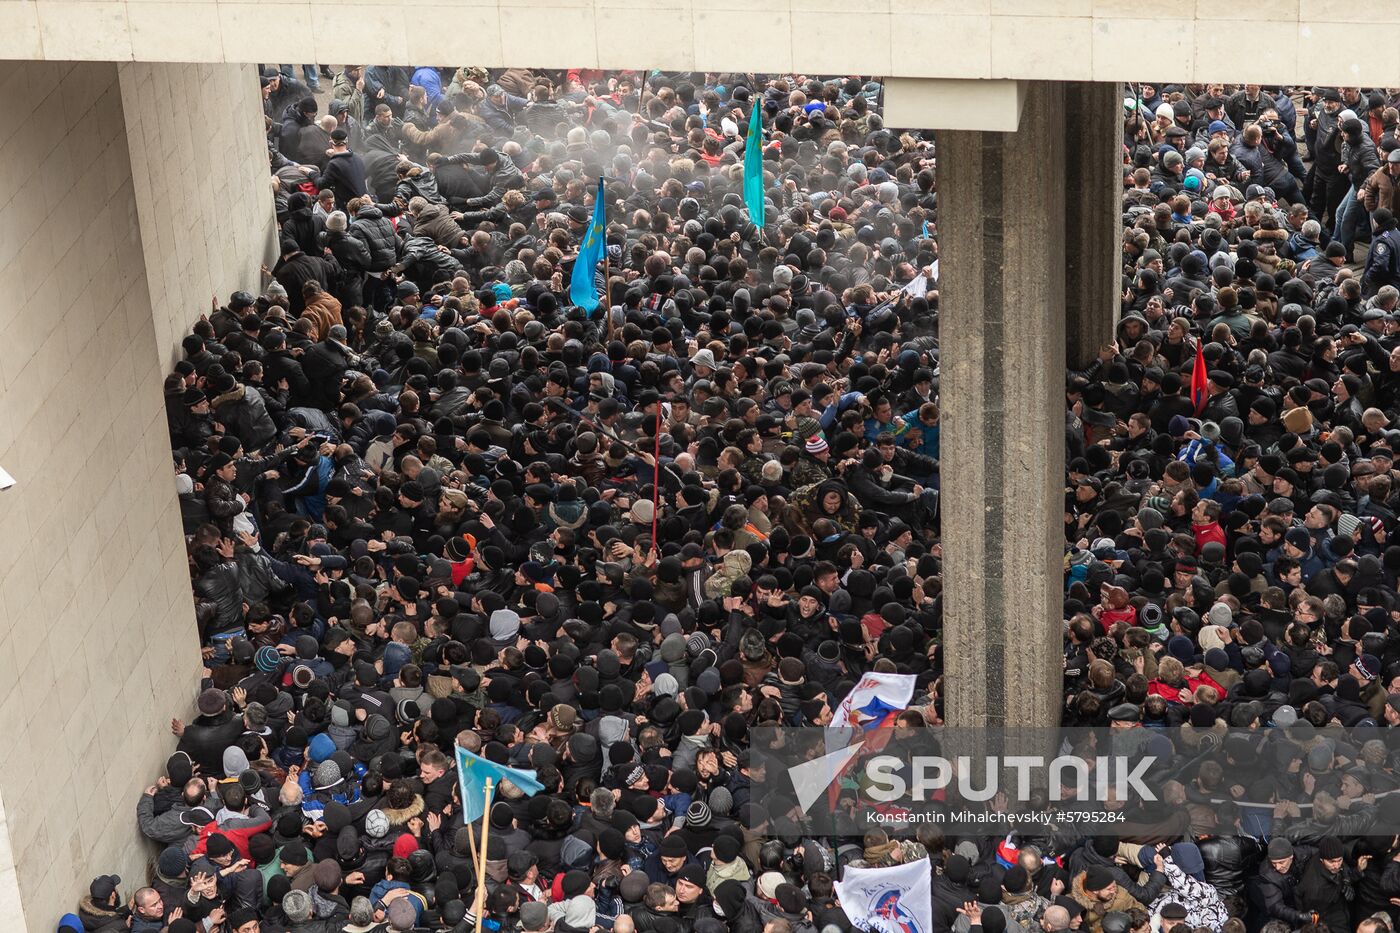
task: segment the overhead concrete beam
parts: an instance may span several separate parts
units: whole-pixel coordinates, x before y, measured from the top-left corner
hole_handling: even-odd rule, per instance
[[[1364,34],[1374,49],[1389,49],[1400,36],[1400,4],[1304,0],[1272,5],[1266,18],[1204,4],[1165,4],[1147,16],[1120,0],[930,0],[832,5],[829,0],[788,0],[771,9],[731,0],[667,0],[662,6],[643,0],[436,0],[427,8],[379,0],[355,4],[350,16],[342,0],[302,0],[277,5],[277,29],[267,28],[267,3],[228,0],[147,2],[142,0],[7,0],[0,4],[0,59],[93,60],[100,62],[346,62],[605,69],[752,71],[1037,81],[1259,81],[1264,84],[1395,84],[1394,56],[1357,53],[1357,36]],[[454,36],[452,43],[421,43],[422,10],[426,10],[435,33]],[[1246,33],[1268,55],[1239,55],[1238,37]],[[1141,54],[1146,35],[1155,54],[1150,61]]]
[[[343,0],[297,0],[276,5],[277,28],[267,28],[269,3],[244,0],[103,0],[6,0],[0,3],[0,59],[216,62],[351,62],[405,65],[459,65],[765,72],[963,79],[1230,82],[1383,86],[1396,84],[1394,55],[1376,54],[1400,39],[1400,3],[1300,0],[1271,5],[1266,18],[1204,4],[1160,5],[1145,18],[1141,10],[1118,0],[906,0],[837,4],[824,0],[789,0],[771,9],[731,0],[670,0],[660,5],[642,0],[436,0],[429,6],[374,0],[356,2],[351,16]],[[453,43],[420,42],[425,10],[436,33],[453,36]],[[1246,32],[1266,54],[1238,55],[1238,36]],[[1152,60],[1143,55],[1143,35],[1151,36]]]
[[[888,78],[885,84],[884,113],[885,126],[897,129],[936,129],[1001,132],[1013,132],[1018,129],[1026,96],[1026,82],[1010,80],[967,80],[932,78]]]

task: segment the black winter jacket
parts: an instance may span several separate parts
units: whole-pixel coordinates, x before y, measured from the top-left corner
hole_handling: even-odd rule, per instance
[[[1304,869],[1297,888],[1298,906],[1301,910],[1315,912],[1330,930],[1347,930],[1352,928],[1350,917],[1351,903],[1355,896],[1352,868],[1344,864],[1336,874],[1327,871],[1320,858],[1315,856]]]
[[[867,508],[885,511],[910,505],[917,500],[911,490],[899,487],[903,478],[896,475],[888,486],[877,481],[870,473],[863,469],[854,469],[848,475],[848,482],[851,493]]]
[[[313,345],[306,352],[302,361],[303,369],[309,382],[308,406],[325,411],[335,409],[340,403],[340,380],[351,364],[350,356],[342,346],[329,339]]]
[[[316,180],[317,187],[322,190],[329,189],[334,192],[337,209],[344,210],[350,200],[367,193],[366,169],[363,161],[359,155],[347,149],[328,158],[324,169]]]
[[[1278,919],[1293,928],[1309,923],[1309,915],[1298,909],[1296,894],[1298,875],[1296,862],[1287,875],[1281,874],[1269,864],[1265,864],[1262,871],[1251,881],[1249,887],[1251,900],[1262,921]]]
[[[466,199],[465,206],[470,209],[479,209],[493,207],[502,201],[506,191],[524,187],[525,179],[517,166],[508,158],[501,156],[487,176],[488,191],[484,196]],[[448,164],[480,164],[480,158],[477,154],[466,153],[452,156],[445,160]]]
[[[366,268],[371,261],[370,253],[364,241],[345,232],[326,232],[321,235],[322,245],[330,250],[340,269],[338,280],[334,293],[343,308],[363,305],[363,290]]]
[[[303,287],[307,281],[315,281],[326,291],[332,290],[339,271],[331,261],[299,251],[277,263],[273,275],[287,292],[289,309],[294,316],[300,316],[305,306],[303,295]]]
[[[222,774],[223,751],[237,741],[245,729],[241,717],[235,716],[229,709],[215,716],[199,716],[186,725],[178,745],[178,750],[187,753],[193,761],[200,766],[204,774]],[[230,572],[233,566],[227,565]]]
[[[1254,876],[1263,858],[1264,853],[1258,842],[1251,837],[1241,835],[1213,837],[1199,840],[1197,844],[1204,862],[1205,880],[1216,888],[1222,896],[1243,896],[1247,879]]]
[[[226,532],[230,530],[233,518],[245,511],[245,505],[232,485],[215,476],[211,475],[205,487],[205,502],[208,512]]]
[[[975,900],[975,891],[954,882],[946,875],[940,875],[933,880],[933,933],[950,933],[953,925],[959,916],[958,911],[965,903]]]
[[[369,252],[369,261],[364,268],[370,273],[383,273],[393,266],[399,255],[400,245],[393,226],[378,205],[371,205],[361,209],[349,226],[349,235],[361,241]]]
[[[282,378],[288,380],[290,404],[294,406],[304,404],[310,392],[309,383],[300,362],[284,349],[268,353],[265,362],[265,383],[275,388]]]
[[[236,566],[231,563],[222,563],[197,577],[194,583],[194,589],[197,599],[211,601],[216,607],[216,619],[211,634],[238,630],[242,627],[243,617],[242,611],[243,599]]]
[[[262,450],[276,435],[276,427],[268,413],[265,402],[256,389],[250,386],[238,385],[234,393],[216,400],[215,416],[227,430],[239,439],[246,451]]]
[[[433,240],[426,237],[411,237],[405,242],[403,257],[399,265],[407,275],[411,279],[424,291],[439,282],[450,281],[455,276],[464,272],[462,265],[449,253],[441,251]]]
[[[369,248],[365,240],[345,232],[326,231],[321,236],[321,244],[329,249],[340,265],[343,272],[349,274],[362,275],[373,261]]]
[[[299,101],[295,101],[286,105],[282,111],[279,130],[279,150],[286,157],[293,160],[298,160],[298,153],[300,133],[302,128],[312,125],[312,121],[299,110]]]
[[[288,200],[289,215],[282,225],[282,237],[293,239],[304,252],[316,256],[319,252],[319,248],[317,235],[319,226],[314,216],[310,200],[305,193],[299,191],[292,194]]]
[[[1341,148],[1342,162],[1348,166],[1347,175],[1359,189],[1372,174],[1380,168],[1381,163],[1376,146],[1371,139],[1363,134],[1355,145],[1344,137]]]

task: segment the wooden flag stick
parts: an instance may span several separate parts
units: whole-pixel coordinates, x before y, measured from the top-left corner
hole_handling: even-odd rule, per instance
[[[473,867],[473,871],[477,870],[478,853],[473,824],[469,823],[465,823],[468,831],[471,855],[471,859]],[[483,822],[487,821],[484,818]]]
[[[477,887],[474,899],[473,912],[478,930],[483,929],[484,917],[487,850],[490,823],[489,816],[491,806],[493,786],[492,780],[488,777],[484,783],[483,831],[481,837],[480,853],[477,862]]]
[[[610,289],[610,256],[606,237],[607,215],[604,180],[600,176],[599,187],[599,196],[603,201],[603,236],[604,272],[603,305],[607,316],[605,325],[606,339],[611,342],[614,331],[614,323],[611,312]]]
[[[610,290],[609,286],[610,270],[610,263],[606,240],[604,244],[604,276],[603,305],[607,316],[606,323],[606,330],[607,340],[611,342],[614,332],[614,323],[611,313]]]

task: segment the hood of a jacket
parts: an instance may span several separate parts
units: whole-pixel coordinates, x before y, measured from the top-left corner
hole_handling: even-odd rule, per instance
[[[514,640],[520,631],[521,621],[519,616],[514,610],[504,609],[498,609],[491,614],[489,625],[492,639],[498,641]]]

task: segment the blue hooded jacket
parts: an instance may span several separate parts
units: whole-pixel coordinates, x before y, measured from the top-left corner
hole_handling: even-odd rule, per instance
[[[409,84],[423,87],[427,93],[427,101],[429,114],[443,96],[441,78],[440,74],[435,68],[425,67],[420,67],[413,73]]]

